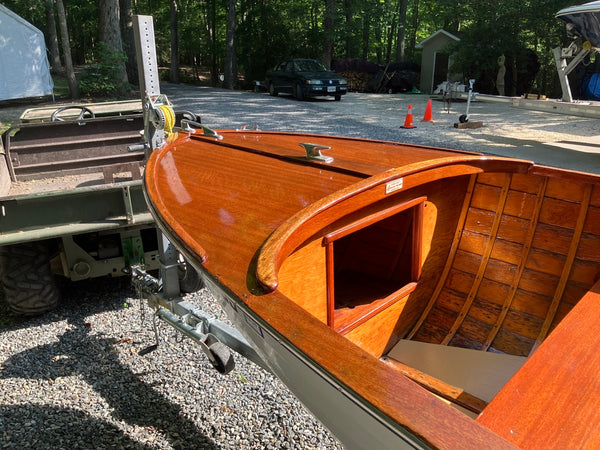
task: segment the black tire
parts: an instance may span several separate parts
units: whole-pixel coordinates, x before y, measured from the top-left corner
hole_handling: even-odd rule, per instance
[[[200,290],[204,287],[204,283],[198,272],[196,270],[188,261],[184,259],[184,262],[179,264],[179,277],[180,291],[185,294],[190,293],[196,292]]]
[[[467,115],[463,115],[459,116],[459,122],[462,123],[467,123],[468,121],[469,120]]]
[[[341,99],[341,95],[337,94],[339,95],[335,95],[335,101],[340,101]]]
[[[270,95],[275,97],[278,95],[278,91],[277,90],[272,82],[270,82],[269,85],[269,93]]]
[[[294,87],[294,95],[296,98],[296,99],[301,101],[304,99],[304,95],[302,90],[302,86],[300,84],[296,84]]]
[[[219,373],[223,374],[227,374],[231,372],[235,367],[235,362],[231,353],[228,347],[224,344],[220,342],[215,342],[209,346],[209,350],[215,359],[216,360],[213,364],[213,366]]]
[[[50,250],[47,242],[35,242],[0,247],[0,277],[3,285],[6,301],[12,311],[18,314],[28,316],[39,315],[54,309],[57,305],[60,297],[60,293],[50,266]]]

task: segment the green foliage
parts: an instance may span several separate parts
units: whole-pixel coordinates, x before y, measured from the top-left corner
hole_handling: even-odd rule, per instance
[[[474,77],[489,90],[493,90],[498,57],[503,54],[507,57],[507,66],[521,73],[534,59],[541,67],[535,77],[527,81],[527,88],[551,95],[558,85],[551,48],[565,43],[564,24],[554,17],[557,10],[573,4],[572,0],[427,0],[336,0],[334,58],[360,58],[381,64],[393,62],[398,45],[398,30],[401,26],[405,32],[405,61],[421,63],[417,44],[439,29],[460,33],[461,41],[457,47],[456,68],[468,78]],[[240,73],[244,75],[249,88],[253,80],[263,80],[266,71],[283,59],[290,57],[320,58],[323,50],[325,0],[238,0],[236,36],[237,60]],[[207,73],[214,85],[224,66],[227,0],[178,0],[179,64],[187,69],[181,78],[187,82],[200,82]],[[98,2],[91,0],[69,0],[66,4],[74,65],[95,64],[85,75],[81,86],[89,93],[111,92],[115,96],[122,88],[110,76],[110,59],[105,59],[97,37]],[[170,66],[170,0],[135,0],[133,14],[153,15],[158,65]],[[5,5],[45,32],[45,0],[0,0]],[[400,24],[399,13],[403,1],[407,4],[406,22]],[[512,73],[506,76],[513,80]]]
[[[96,47],[97,57],[98,62],[87,66],[83,74],[80,79],[80,90],[83,95],[94,97],[121,97],[127,94],[131,90],[131,86],[119,78],[119,65],[126,61],[126,56],[124,52],[116,52],[103,42],[99,42]]]

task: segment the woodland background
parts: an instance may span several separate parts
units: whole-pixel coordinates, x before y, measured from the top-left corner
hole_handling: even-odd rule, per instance
[[[282,60],[291,57],[319,58],[329,65],[342,61],[362,61],[366,65],[383,65],[399,62],[420,64],[421,55],[415,45],[441,28],[456,34],[462,39],[452,51],[456,52],[454,72],[464,74],[465,79],[476,78],[479,92],[496,93],[494,85],[499,55],[506,55],[506,95],[519,95],[525,92],[535,92],[554,97],[561,96],[552,53],[552,47],[568,44],[564,24],[554,17],[558,10],[574,4],[571,0],[96,0],[1,0],[2,4],[27,20],[44,32],[53,73],[66,73],[72,96],[124,96],[138,83],[133,39],[132,14],[153,15],[158,59],[162,78],[175,82],[200,83],[229,88],[250,88],[254,80],[263,80],[267,70]],[[586,61],[587,70],[594,70],[593,61]]]

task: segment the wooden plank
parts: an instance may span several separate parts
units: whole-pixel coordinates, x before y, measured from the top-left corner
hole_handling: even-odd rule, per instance
[[[501,310],[496,321],[485,340],[482,343],[482,350],[486,351],[491,345],[502,326],[511,306],[518,288],[521,277],[525,268],[526,261],[527,261],[540,215],[547,186],[547,179],[542,183],[540,183],[532,213],[532,217],[530,221],[520,254],[520,262],[516,269],[513,281],[510,285],[510,290],[507,294]]]
[[[451,270],[454,258],[458,250],[458,246],[463,231],[464,225],[473,194],[476,181],[476,176],[471,176],[469,182],[466,192],[457,226],[450,251],[448,256],[447,261],[441,274],[435,289],[422,313],[421,317],[418,319],[413,328],[408,334],[407,338],[410,339],[416,334],[425,321],[429,313],[435,304],[440,293],[444,287],[447,278]]]
[[[570,180],[564,177],[557,176],[549,178],[546,193],[547,197],[578,203],[582,203],[584,196],[584,184],[580,181],[576,181]]]
[[[519,289],[529,291],[533,293],[552,298],[557,288],[559,281],[559,277],[532,270],[525,268],[519,281]]]
[[[505,329],[500,329],[490,347],[490,351],[500,352],[503,353],[520,356],[528,356],[535,342],[535,340],[513,333]]]
[[[483,121],[468,121],[470,122],[458,123],[454,123],[454,128],[461,129],[471,129],[480,128],[484,126],[484,125]]]
[[[286,259],[281,268],[279,289],[283,294],[292,298],[294,302],[324,323],[327,321],[327,298],[325,272],[325,249],[321,244],[320,238],[300,248]]]
[[[592,185],[586,185],[577,220],[573,238],[569,250],[562,274],[552,301],[548,314],[532,350],[533,353],[536,349],[546,337],[549,331],[559,304],[562,298],[578,248],[580,244],[580,239],[583,229],[591,195],[592,189]]]
[[[600,207],[590,206],[584,227],[584,233],[588,233],[596,235],[600,235],[600,231],[598,228],[598,223],[600,223]]]
[[[600,280],[560,324],[482,412],[476,421],[523,449],[558,448],[595,448],[600,440],[600,409],[598,405],[598,394],[600,390],[600,332]]]
[[[513,190],[511,182],[511,188],[506,203],[504,213],[513,216],[524,219],[531,219],[536,209],[536,195],[525,192],[520,192]]]
[[[493,205],[497,205],[502,191],[501,187],[493,186],[482,184],[478,182],[475,187],[470,205],[472,208],[486,209],[494,212]]]
[[[457,387],[453,386],[425,373],[391,358],[384,358],[384,362],[408,378],[414,381],[436,395],[468,410],[478,414],[487,406],[487,402]]]
[[[462,309],[448,333],[442,342],[444,345],[448,344],[456,332],[467,315],[473,301],[476,295],[484,275],[490,256],[493,247],[493,243],[501,223],[502,213],[507,196],[511,178],[511,174],[506,174],[505,181],[500,194],[496,209],[496,215],[488,243],[485,250],[482,255],[482,259],[480,267]]]
[[[516,191],[523,192],[535,195],[538,192],[540,183],[545,182],[546,176],[537,176],[533,175],[529,174],[513,174],[511,182],[511,191]]]

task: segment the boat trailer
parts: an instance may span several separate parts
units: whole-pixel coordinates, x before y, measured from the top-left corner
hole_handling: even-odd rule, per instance
[[[246,340],[236,329],[218,320],[198,307],[185,300],[182,296],[181,274],[194,279],[189,283],[196,286],[188,292],[200,289],[204,284],[199,275],[167,239],[157,227],[158,240],[159,278],[147,273],[143,265],[131,266],[132,283],[139,297],[146,300],[149,307],[154,311],[153,320],[155,343],[141,350],[138,354],[147,355],[158,347],[160,338],[156,321],[160,319],[197,343],[217,371],[223,374],[229,373],[234,367],[234,360],[230,348],[268,371],[268,367]],[[191,131],[195,129],[202,129],[204,134],[210,136],[218,136],[213,130],[200,124],[196,117],[181,119],[180,127],[176,127],[174,114],[170,102],[160,91],[152,17],[137,15],[134,19],[134,25],[140,85],[144,115],[144,144],[129,149],[132,151],[145,150],[147,157],[153,151],[165,144],[167,137],[174,131]]]

